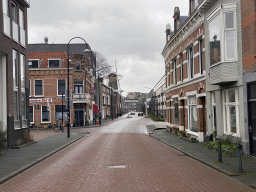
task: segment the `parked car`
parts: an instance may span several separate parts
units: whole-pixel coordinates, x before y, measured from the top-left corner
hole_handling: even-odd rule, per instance
[[[131,111],[130,114],[131,115],[135,115],[135,112]]]
[[[138,116],[143,116],[143,112],[138,112]]]

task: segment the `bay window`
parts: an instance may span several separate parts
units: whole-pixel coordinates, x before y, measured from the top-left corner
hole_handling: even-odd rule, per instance
[[[236,13],[235,8],[236,10],[236,4],[228,4],[224,5],[223,3],[222,7],[220,6],[212,13],[207,17],[209,24],[209,33],[210,55],[210,65],[216,64],[220,62],[234,60],[236,60],[237,56],[237,52],[236,31]]]

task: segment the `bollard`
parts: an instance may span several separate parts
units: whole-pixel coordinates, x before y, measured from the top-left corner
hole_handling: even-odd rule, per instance
[[[218,162],[222,162],[222,154],[221,145],[221,141],[218,141]]]
[[[242,166],[241,151],[241,146],[239,145],[237,145],[237,168],[238,172],[242,172],[243,170],[242,171]]]

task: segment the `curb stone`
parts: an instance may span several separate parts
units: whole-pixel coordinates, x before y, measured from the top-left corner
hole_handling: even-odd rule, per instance
[[[1,184],[16,176],[21,173],[27,170],[37,164],[49,157],[61,150],[65,148],[73,143],[77,141],[87,135],[85,135],[85,134],[81,136],[60,147],[45,155],[30,163],[15,171],[9,174],[4,177],[0,178],[0,184]]]
[[[187,152],[182,149],[180,149],[180,148],[165,142],[160,139],[155,137],[150,134],[149,135],[149,136],[169,146],[185,154],[190,157],[203,163],[223,173],[229,176],[237,176],[242,174],[240,173],[233,173],[229,171],[222,169],[218,167],[214,164],[210,162],[207,162],[203,161],[198,157]]]

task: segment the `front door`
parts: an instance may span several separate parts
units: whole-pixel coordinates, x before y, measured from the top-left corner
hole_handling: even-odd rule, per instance
[[[249,128],[250,146],[250,150],[252,155],[256,156],[256,83],[252,84],[249,84],[248,87],[248,112]]]
[[[75,120],[76,118],[75,126],[84,126],[84,111],[82,110],[76,110],[75,113]]]

